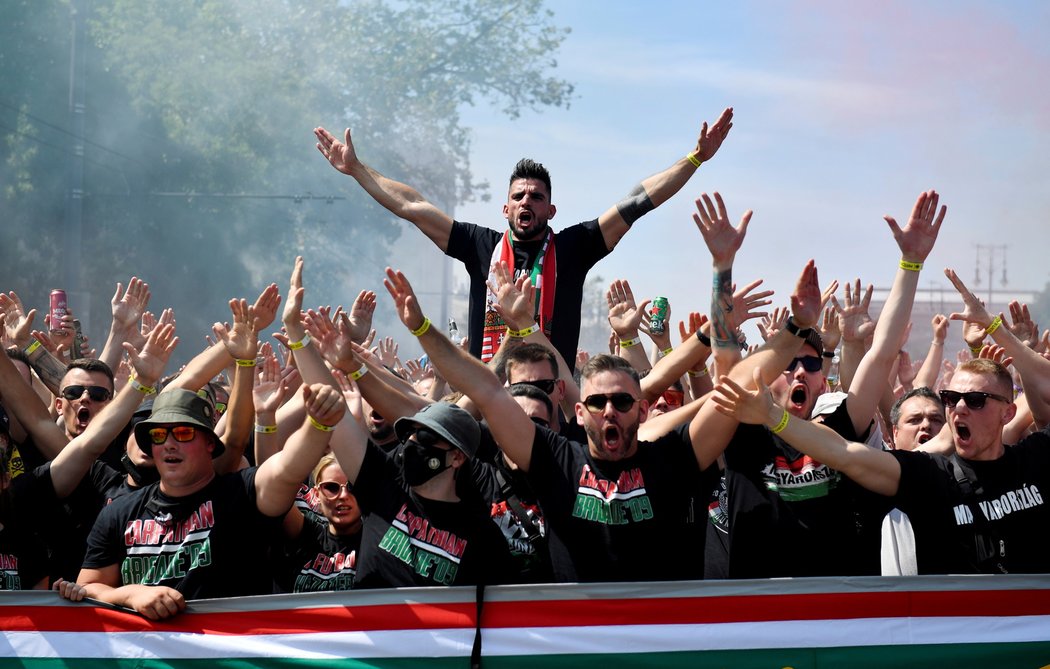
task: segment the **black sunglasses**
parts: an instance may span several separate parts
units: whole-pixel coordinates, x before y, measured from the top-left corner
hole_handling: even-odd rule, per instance
[[[592,394],[583,400],[583,404],[589,412],[595,414],[603,412],[610,401],[617,412],[626,412],[630,410],[638,400],[628,393],[619,392],[621,393],[601,394]]]
[[[70,401],[80,399],[86,390],[89,398],[93,401],[97,402],[108,401],[111,397],[111,391],[105,387],[99,386],[70,385],[61,390],[61,394],[63,398]]]
[[[513,385],[527,385],[532,386],[540,390],[544,393],[549,395],[553,392],[556,383],[556,379],[542,379],[544,380],[524,381],[520,381]]]
[[[794,372],[797,366],[801,363],[805,371],[810,373],[820,371],[823,365],[823,358],[816,356],[795,357],[785,370],[789,373]]]
[[[331,499],[335,499],[340,495],[340,491],[345,488],[346,492],[349,494],[353,494],[353,484],[348,481],[342,484],[332,481],[325,481],[317,484],[318,488],[325,497]]]
[[[939,393],[940,399],[946,408],[954,408],[962,398],[967,407],[972,410],[979,410],[984,407],[988,398],[995,399],[1007,403],[1011,401],[1000,395],[977,391],[963,392],[948,390],[941,390]]]
[[[419,428],[413,434],[417,443],[424,447],[428,448],[444,442],[445,440],[435,433],[427,429]]]

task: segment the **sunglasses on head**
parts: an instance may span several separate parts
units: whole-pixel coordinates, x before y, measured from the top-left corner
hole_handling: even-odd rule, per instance
[[[810,373],[820,371],[823,365],[823,358],[816,356],[795,357],[785,370],[789,373],[794,372],[797,366],[801,363],[805,371]]]
[[[595,414],[603,412],[607,404],[611,402],[615,410],[619,412],[626,412],[630,410],[638,400],[628,393],[619,392],[621,393],[601,394],[592,394],[583,400],[583,404],[589,412]]]
[[[111,391],[105,387],[99,386],[70,385],[61,390],[61,394],[63,398],[70,401],[80,399],[86,390],[89,398],[93,401],[100,402],[111,399]]]
[[[175,426],[170,428],[164,427],[150,428],[149,434],[152,444],[157,445],[161,445],[166,442],[169,432],[175,441],[181,443],[189,442],[195,438],[196,428],[192,426]]]
[[[326,498],[333,499],[337,498],[339,496],[342,489],[346,490],[347,494],[353,494],[353,484],[348,481],[346,483],[340,484],[334,481],[326,481],[324,482],[320,482],[316,485],[320,491]]]
[[[954,408],[962,398],[967,407],[972,410],[979,410],[984,407],[988,398],[995,399],[1007,403],[1011,401],[1002,396],[995,394],[977,391],[963,392],[948,390],[941,390],[939,393],[940,399],[946,408]]]
[[[542,379],[544,380],[524,381],[520,381],[515,384],[527,385],[535,387],[548,395],[552,393],[555,387],[556,379]]]

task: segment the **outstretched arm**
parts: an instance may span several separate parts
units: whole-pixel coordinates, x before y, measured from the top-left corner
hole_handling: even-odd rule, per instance
[[[1050,360],[1045,359],[1041,355],[1018,339],[1004,323],[1002,315],[992,317],[982,303],[965,285],[954,270],[945,268],[945,273],[962,298],[965,306],[963,313],[953,313],[948,317],[952,320],[962,320],[975,324],[992,337],[996,344],[1003,348],[1006,355],[1013,358],[1013,366],[1019,373],[1031,413],[1037,427],[1042,428],[1050,423]]]
[[[451,385],[471,397],[489,424],[495,439],[505,454],[524,471],[528,471],[531,462],[532,446],[535,433],[535,425],[503,387],[496,375],[484,364],[450,341],[424,317],[411,285],[403,273],[387,268],[384,284],[394,301],[399,318],[419,340],[434,366]]]
[[[756,370],[754,377],[756,390],[747,390],[731,379],[725,379],[717,386],[711,402],[720,412],[742,423],[765,425],[796,449],[841,472],[872,492],[888,496],[895,495],[899,487],[901,471],[899,463],[890,453],[869,448],[864,444],[849,442],[829,427],[790,415],[785,409],[775,404],[769,391]]]
[[[933,247],[946,212],[945,206],[938,207],[939,196],[934,190],[920,194],[915,204],[909,220],[904,228],[900,228],[891,216],[885,217],[901,252],[901,258],[889,296],[876,325],[873,344],[862,360],[848,392],[848,409],[856,434],[861,435],[867,431],[885,387],[890,370],[897,357],[905,331],[909,323],[920,270]]]
[[[446,252],[452,227],[452,218],[425,199],[420,193],[408,185],[389,179],[359,160],[351,136],[351,131],[347,127],[343,143],[322,127],[314,128],[318,149],[335,169],[354,178],[359,184],[374,200],[397,216],[412,223],[422,232],[427,235],[442,252]]]
[[[666,169],[645,179],[631,190],[623,199],[600,216],[598,222],[608,249],[612,250],[637,219],[664,203],[679,191],[692,176],[700,165],[715,155],[732,126],[733,108],[727,108],[710,128],[704,121],[696,146],[693,150]]]

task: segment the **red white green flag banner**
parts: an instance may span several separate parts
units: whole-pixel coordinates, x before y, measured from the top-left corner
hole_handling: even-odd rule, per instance
[[[980,576],[821,579],[494,587],[485,590],[480,631],[482,668],[570,667],[731,667],[735,669],[805,669],[885,667],[1050,668],[1050,577]],[[86,668],[323,667],[469,667],[476,631],[476,592],[469,588],[433,588],[269,596],[191,602],[186,612],[167,622],[153,623],[127,611],[62,600],[52,592],[0,592],[0,666],[30,669]]]

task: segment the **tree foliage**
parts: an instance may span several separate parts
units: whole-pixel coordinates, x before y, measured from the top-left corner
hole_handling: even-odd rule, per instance
[[[306,251],[318,276],[330,277],[321,299],[347,302],[363,267],[371,274],[385,264],[398,228],[350,180],[336,177],[315,152],[311,128],[350,126],[367,162],[449,206],[484,193],[469,171],[470,134],[459,116],[463,105],[492,104],[513,118],[522,110],[569,105],[573,86],[549,75],[566,34],[540,0],[364,0],[355,2],[274,0],[27,0],[11,3],[0,28],[0,186],[7,222],[0,238],[5,250],[4,290],[18,290],[37,306],[60,277],[67,166],[75,159],[69,120],[69,56],[73,8],[87,18],[82,285],[76,288],[92,295],[92,335],[97,339],[108,322],[108,300],[114,284],[138,273],[152,283],[157,306],[174,305],[188,331],[196,331],[223,314],[225,299],[258,291],[262,282],[284,277],[292,255]]]

